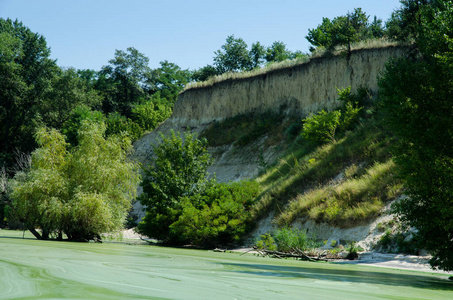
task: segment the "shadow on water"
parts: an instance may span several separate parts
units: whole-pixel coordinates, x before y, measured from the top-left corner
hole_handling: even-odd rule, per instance
[[[247,264],[225,263],[222,265],[232,267],[231,271],[246,274],[251,274],[259,276],[298,278],[315,279],[319,280],[336,281],[359,283],[388,285],[391,286],[398,286],[419,288],[446,291],[453,291],[453,283],[446,277],[415,274],[410,274],[388,270],[387,272],[343,269],[339,266],[328,265],[333,267],[331,268],[325,267],[321,268],[311,267],[302,267],[276,266],[260,264]]]

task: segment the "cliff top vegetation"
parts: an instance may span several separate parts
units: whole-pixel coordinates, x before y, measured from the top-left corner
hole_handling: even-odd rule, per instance
[[[346,45],[339,45],[330,50],[323,47],[316,48],[312,53],[295,58],[282,61],[269,63],[263,67],[254,69],[249,71],[237,72],[228,72],[218,75],[211,76],[206,81],[192,82],[188,83],[181,93],[183,93],[187,90],[210,87],[219,83],[231,80],[238,80],[251,78],[278,71],[306,64],[313,60],[318,58],[344,55],[347,53],[348,49]],[[366,50],[378,49],[390,47],[403,47],[408,45],[408,42],[395,41],[384,38],[377,39],[369,39],[351,44],[351,52]]]

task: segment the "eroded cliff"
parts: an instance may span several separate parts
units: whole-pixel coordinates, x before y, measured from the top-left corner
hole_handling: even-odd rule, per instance
[[[246,78],[222,81],[206,87],[188,89],[180,94],[174,108],[173,115],[154,131],[134,143],[135,152],[134,158],[145,164],[150,156],[150,143],[155,143],[159,133],[167,134],[171,129],[181,132],[187,130],[200,132],[211,122],[246,113],[271,111],[295,115],[301,119],[310,113],[314,113],[323,108],[331,109],[338,106],[337,95],[337,88],[343,88],[351,86],[353,91],[362,86],[369,88],[373,95],[377,94],[378,87],[377,79],[389,58],[401,56],[407,49],[399,46],[391,46],[381,48],[354,50],[349,57],[342,55],[315,58],[299,65],[272,71],[265,74],[253,76]],[[214,166],[210,168],[210,172],[215,173],[220,181],[236,180],[253,177],[257,174],[259,168],[256,156],[256,146],[242,149],[234,149],[230,146],[226,146],[221,149],[210,149],[216,160]],[[263,154],[269,161],[278,156],[272,148],[264,151]]]
[[[314,58],[302,64],[243,79],[227,80],[215,84],[209,87],[189,89],[180,94],[174,108],[173,114],[169,121],[176,126],[197,126],[247,112],[282,111],[303,116],[323,108],[332,109],[340,104],[335,100],[337,96],[337,88],[343,88],[351,86],[353,91],[361,86],[369,88],[375,95],[377,88],[377,77],[384,67],[389,58],[400,56],[406,49],[392,46],[384,48],[355,50],[348,58],[344,55]]]

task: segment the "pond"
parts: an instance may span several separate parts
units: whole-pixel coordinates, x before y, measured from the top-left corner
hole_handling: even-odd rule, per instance
[[[402,271],[366,266],[325,263],[313,263],[294,260],[282,260],[260,257],[249,254],[222,253],[200,250],[180,249],[122,243],[76,243],[36,240],[26,235],[24,240],[21,233],[14,234],[0,229],[0,299],[59,299],[63,298],[76,299],[453,299],[453,284],[446,275],[411,271]]]

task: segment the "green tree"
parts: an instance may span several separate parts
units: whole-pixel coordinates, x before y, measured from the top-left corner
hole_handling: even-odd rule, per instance
[[[96,89],[100,91],[104,97],[102,108],[105,113],[118,112],[127,117],[130,115],[132,105],[138,102],[141,98],[145,97],[147,88],[146,81],[149,75],[150,69],[148,65],[149,59],[143,54],[133,47],[129,47],[126,52],[121,50],[116,50],[114,59],[109,60],[109,65],[103,67],[100,73]]]
[[[221,48],[215,52],[214,63],[215,66],[220,73],[231,72],[235,72],[242,71],[250,69],[251,63],[249,53],[246,42],[241,38],[236,38],[232,35],[227,37],[226,42]]]
[[[58,68],[53,60],[49,59],[50,51],[45,40],[41,35],[35,33],[18,21],[0,19],[0,141],[0,158],[6,158],[9,164],[13,159],[11,155],[15,149],[25,152],[31,151],[35,146],[33,135],[36,125],[42,122],[43,104],[46,100],[45,93],[50,89],[50,85]]]
[[[78,133],[84,121],[91,123],[101,123],[105,122],[105,116],[99,111],[93,110],[89,107],[85,105],[80,105],[75,108],[70,114],[68,119],[63,124],[60,132],[66,136],[66,140],[70,145],[74,147],[78,145]]]
[[[186,132],[182,138],[179,133],[172,132],[166,137],[161,134],[160,139],[157,146],[153,144],[153,149],[154,155],[152,161],[148,166],[144,168],[144,176],[141,184],[143,188],[143,193],[140,197],[140,201],[147,206],[146,210],[146,214],[139,226],[139,231],[151,237],[170,242],[178,241],[178,237],[170,235],[170,225],[177,221],[181,213],[181,198],[191,196],[200,193],[205,189],[209,182],[207,178],[207,167],[212,164],[212,159],[207,150],[207,141],[196,139],[193,134]]]
[[[61,70],[55,74],[51,81],[51,86],[44,95],[46,101],[43,101],[39,112],[45,125],[49,127],[57,128],[61,128],[64,122],[69,119],[71,112],[77,107],[83,105],[90,107],[94,107],[100,105],[101,99],[96,92],[88,87],[85,81],[80,78],[75,69],[69,68],[70,69]]]
[[[160,62],[161,67],[156,69],[152,70],[149,74],[147,81],[150,87],[148,88],[154,93],[159,93],[159,97],[164,98],[171,104],[175,103],[179,93],[183,90],[186,84],[191,80],[192,74],[189,70],[185,70],[181,69],[178,65],[169,62],[165,60],[165,61]]]
[[[193,75],[192,75],[194,80],[199,82],[208,80],[211,77],[218,75],[220,75],[219,71],[215,67],[210,65],[206,65],[206,66],[194,71]]]
[[[78,134],[79,142],[77,147],[69,150],[62,134],[54,129],[41,128],[37,133],[36,137],[39,147],[32,153],[30,170],[17,173],[13,181],[10,206],[15,218],[26,224],[27,228],[39,239],[48,239],[54,237],[61,240],[65,234],[69,240],[79,241],[98,240],[101,233],[120,229],[124,222],[132,200],[135,196],[137,186],[139,179],[137,164],[129,161],[126,157],[131,148],[129,140],[119,136],[104,139],[105,127],[103,123],[91,123],[83,122]]]
[[[408,40],[414,39],[417,37],[423,22],[428,21],[422,15],[425,7],[435,3],[431,0],[400,0],[401,7],[393,12],[390,18],[386,23],[386,34],[390,39],[407,41]]]
[[[143,131],[150,131],[154,129],[171,115],[172,111],[170,107],[162,104],[156,103],[154,104],[151,100],[146,102],[135,106],[132,110],[132,114],[131,119],[141,127]]]
[[[361,8],[355,8],[353,12],[343,16],[335,17],[332,21],[328,18],[323,18],[323,22],[317,27],[313,29],[309,29],[309,32],[306,38],[314,47],[310,47],[311,52],[317,47],[323,47],[329,50],[333,50],[337,45],[347,45],[349,50],[351,42],[352,43],[371,38],[377,38],[382,37],[382,20],[378,19],[375,17],[373,22],[369,25],[369,18]]]
[[[267,62],[280,62],[286,60],[290,58],[292,53],[288,49],[287,51],[286,46],[283,42],[279,41],[275,41],[271,46],[266,49],[266,53],[265,57]]]
[[[257,43],[252,44],[251,49],[249,53],[251,65],[250,64],[250,69],[254,69],[260,67],[264,62],[264,60],[266,55],[266,51],[265,47],[259,42],[255,42]]]
[[[433,267],[449,271],[453,270],[453,197],[453,124],[453,109],[451,102],[453,95],[453,88],[451,84],[453,80],[453,41],[451,33],[453,26],[453,6],[451,1],[402,1],[404,9],[406,5],[417,9],[415,14],[417,22],[413,23],[412,31],[418,53],[390,62],[379,82],[386,125],[397,136],[399,143],[393,150],[396,162],[407,189],[408,198],[402,199],[396,206],[396,210],[403,221],[410,226],[417,228],[420,244],[434,255],[430,262]],[[401,20],[410,19],[415,15],[413,10],[402,10]]]

